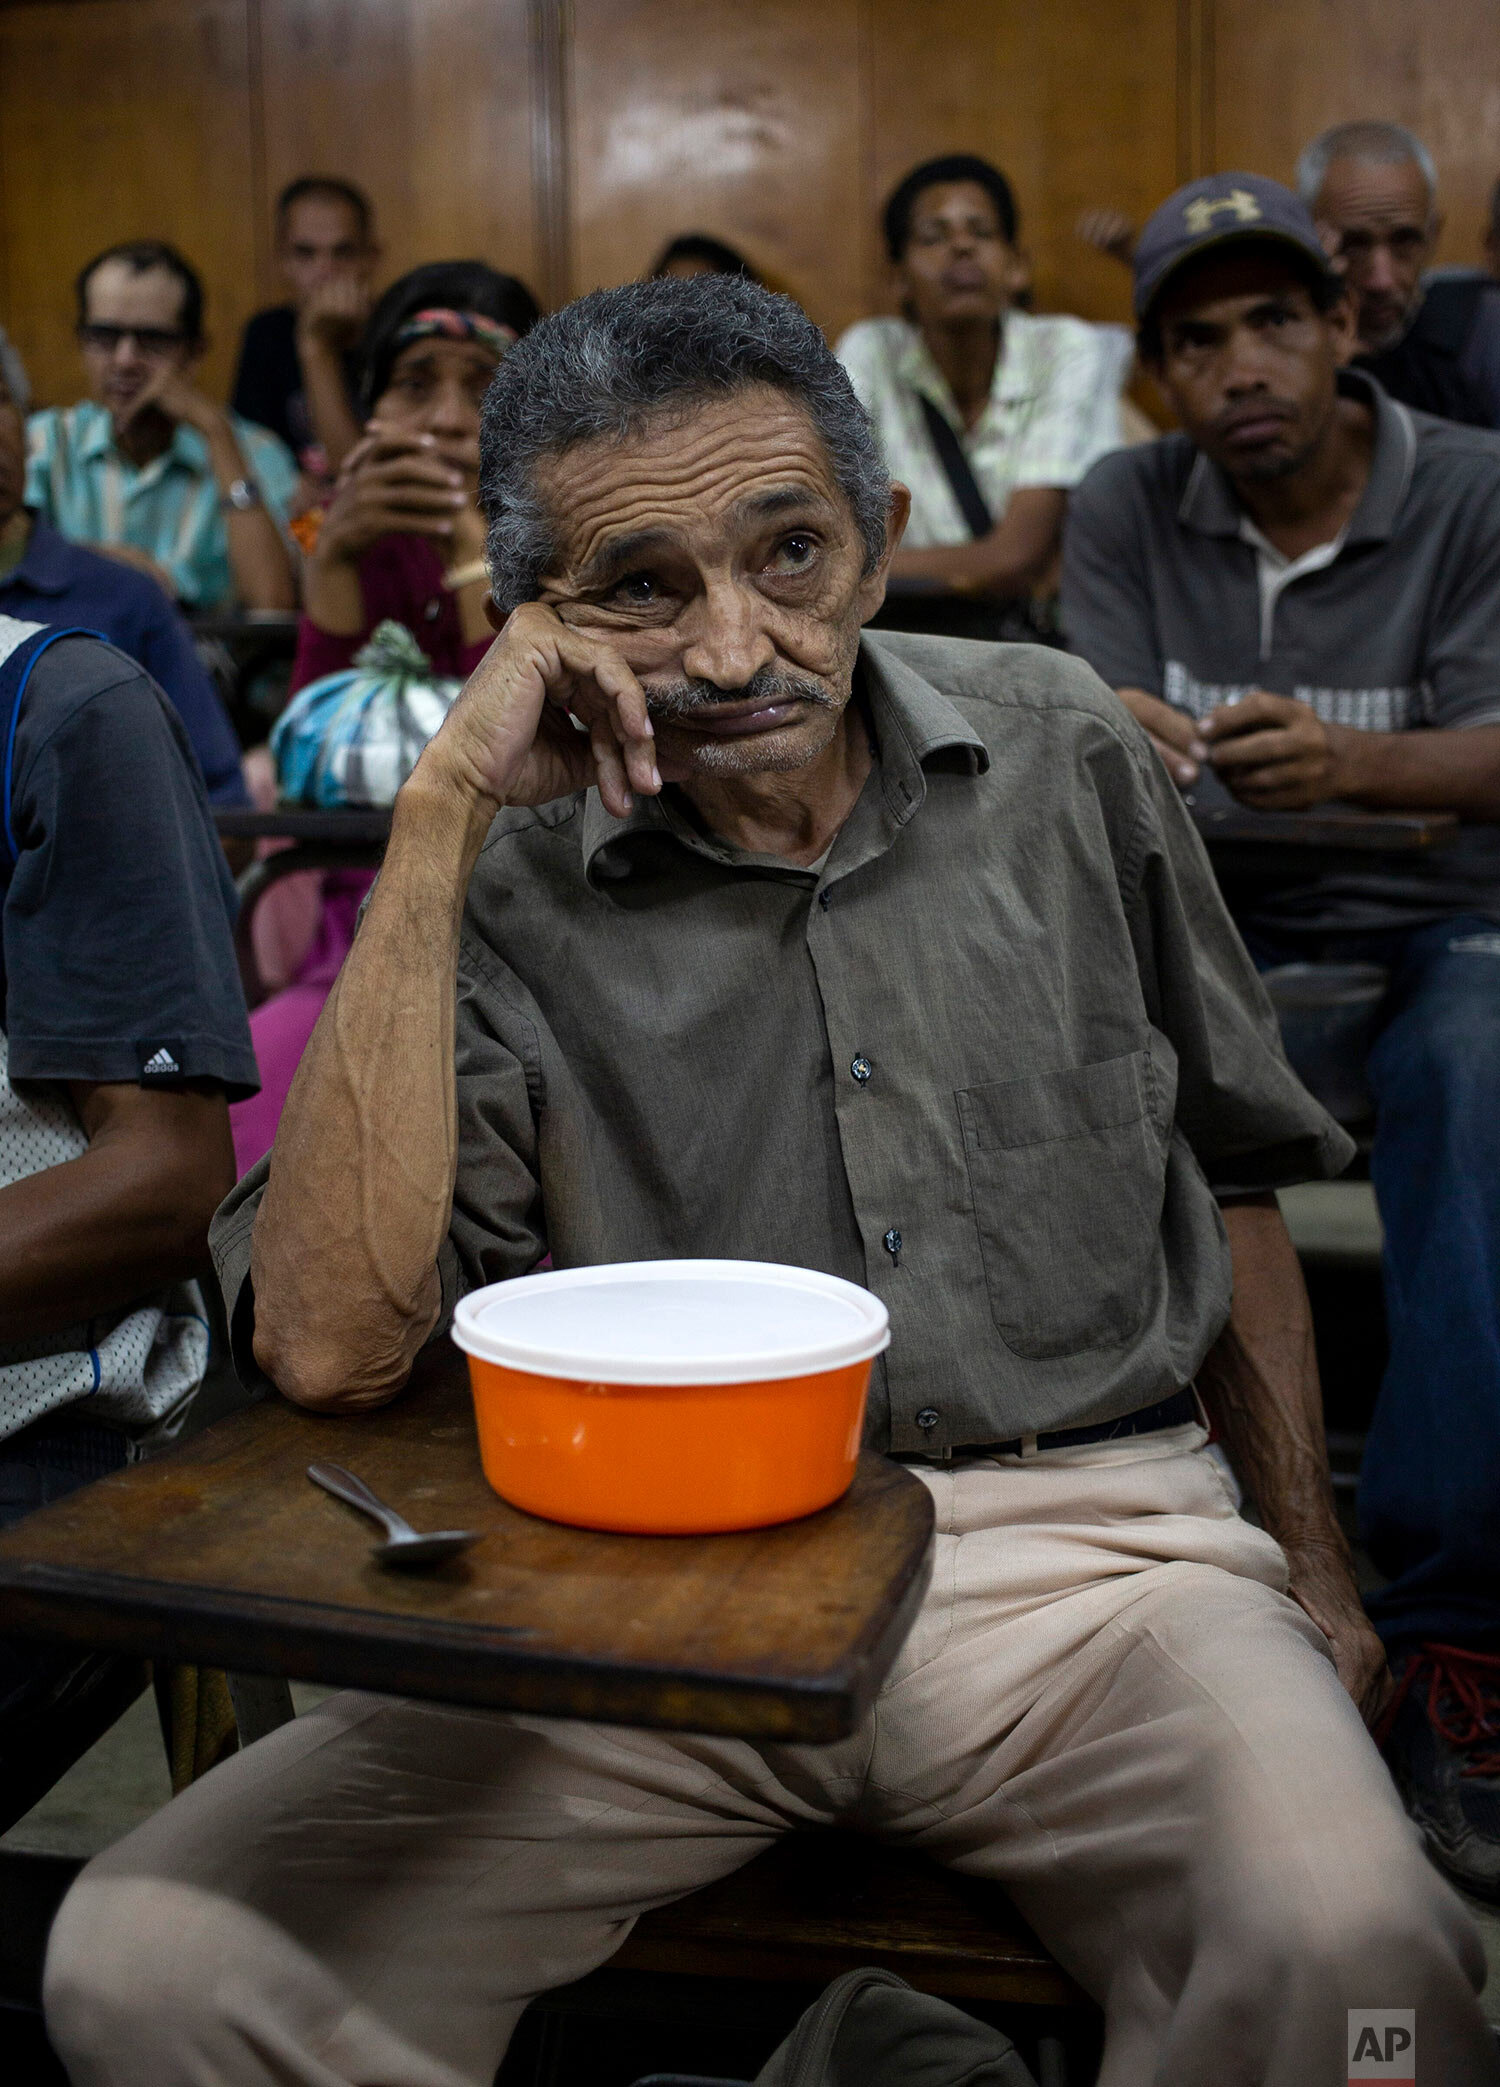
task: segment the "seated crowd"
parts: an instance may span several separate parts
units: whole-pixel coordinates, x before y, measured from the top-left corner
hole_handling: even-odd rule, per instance
[[[62,1908],[48,1961],[50,2031],[76,2080],[488,2084],[526,2000],[607,1959],[636,1913],[727,1873],[785,1829],[851,1821],[1000,1882],[1107,2019],[1103,2081],[1208,2087],[1234,2037],[1240,2078],[1285,2087],[1343,2081],[1349,2007],[1417,2007],[1434,2080],[1497,2082],[1476,1930],[1446,1880],[1500,1901],[1500,1135],[1500,485],[1500,281],[1431,265],[1442,222],[1427,148],[1397,125],[1360,121],[1314,139],[1290,189],[1248,172],[1203,177],[1135,226],[1096,212],[1086,232],[1131,266],[1136,331],[1036,312],[1012,186],[969,154],[924,161],[891,194],[883,220],[897,311],[852,325],[835,347],[733,247],[698,231],[670,240],[640,281],[544,314],[523,282],[475,259],[428,262],[375,292],[381,253],[369,200],[342,179],[304,177],[277,199],[275,252],[291,300],[250,320],[227,408],[203,390],[204,287],[173,246],[145,238],[99,253],[75,286],[87,400],[30,414],[24,369],[0,336],[0,1199],[13,1249],[0,1280],[0,1523],[151,1449],[179,1430],[206,1369],[208,1237],[242,1383],[350,1413],[392,1398],[465,1289],[535,1268],[704,1253],[809,1264],[868,1285],[889,1305],[894,1343],[872,1378],[869,1438],[933,1489],[940,1566],[873,1719],[839,1747],[766,1748],[342,1696],[219,1768],[89,1868]],[[383,872],[324,875],[286,984],[247,1015],[234,948],[234,890],[208,805],[248,802],[238,743],[189,619],[232,608],[299,613],[291,693],[352,671],[387,624],[463,690],[397,796]],[[1356,1149],[1289,1064],[1260,973],[1357,960],[1387,975],[1365,1064],[1390,1348],[1359,1479],[1360,1532],[1382,1584],[1362,1599],[1332,1499],[1309,1305],[1275,1191],[1343,1172]],[[1221,892],[1193,823],[1218,807],[1294,813],[1324,804],[1457,816],[1440,850],[1356,861],[1288,847]],[[46,1726],[78,1662],[0,1640],[0,1755]],[[1127,393],[1140,370],[1175,425],[1160,435]],[[1226,1454],[1256,1512],[1241,1516],[1219,1471]]]

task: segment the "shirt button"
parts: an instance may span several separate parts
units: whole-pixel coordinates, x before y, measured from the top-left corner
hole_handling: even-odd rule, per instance
[[[898,1263],[903,1244],[901,1231],[893,1227],[884,1232],[882,1243],[885,1249],[891,1256],[894,1262]]]
[[[851,1062],[850,1069],[851,1074],[855,1081],[863,1086],[871,1077],[873,1068],[869,1060],[861,1054],[855,1056]]]
[[[915,1424],[925,1432],[930,1430],[937,1426],[941,1417],[938,1410],[930,1407],[926,1407],[918,1411],[915,1416]]]
[[[829,907],[830,903],[830,895],[829,890],[825,889],[818,893],[818,901],[821,908],[826,911]]]

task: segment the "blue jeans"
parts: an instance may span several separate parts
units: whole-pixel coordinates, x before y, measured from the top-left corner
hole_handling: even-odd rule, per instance
[[[1391,1582],[1367,1602],[1371,1618],[1392,1653],[1427,1638],[1464,1643],[1500,1640],[1500,925],[1464,915],[1412,930],[1310,937],[1246,935],[1252,955],[1262,968],[1286,961],[1364,961],[1388,966],[1391,976],[1366,1068],[1377,1111],[1371,1171],[1385,1234],[1383,1272],[1391,1352],[1367,1440],[1358,1498],[1361,1533],[1370,1557]]]

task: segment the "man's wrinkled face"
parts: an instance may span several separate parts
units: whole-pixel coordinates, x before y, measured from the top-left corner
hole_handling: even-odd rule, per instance
[[[822,440],[801,404],[771,386],[758,384],[657,416],[627,441],[591,441],[540,463],[536,487],[553,520],[559,550],[538,597],[567,623],[610,641],[642,681],[657,734],[658,764],[666,780],[795,770],[829,746],[850,696],[859,629],[883,599],[885,564],[867,574],[865,547]],[[905,517],[906,495],[898,488],[887,561]]]
[[[1342,158],[1331,161],[1312,213],[1332,252],[1343,261],[1357,316],[1360,346],[1376,352],[1399,339],[1418,300],[1422,273],[1431,260],[1440,227],[1421,168],[1411,161],[1389,164]]]
[[[1338,368],[1353,349],[1353,320],[1347,300],[1320,314],[1303,279],[1272,247],[1256,242],[1208,256],[1183,268],[1163,289],[1157,317],[1162,355],[1154,370],[1187,434],[1234,479],[1253,483],[1289,476],[1317,449],[1336,407]]]

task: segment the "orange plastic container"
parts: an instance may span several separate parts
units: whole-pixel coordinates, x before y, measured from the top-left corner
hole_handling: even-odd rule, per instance
[[[645,1533],[701,1533],[767,1525],[813,1513],[847,1491],[858,1454],[871,1361],[889,1340],[886,1309],[868,1291],[817,1272],[756,1262],[664,1261],[559,1271],[488,1287],[459,1302],[452,1336],[468,1355],[484,1471],[494,1489],[519,1508],[572,1525]]]

